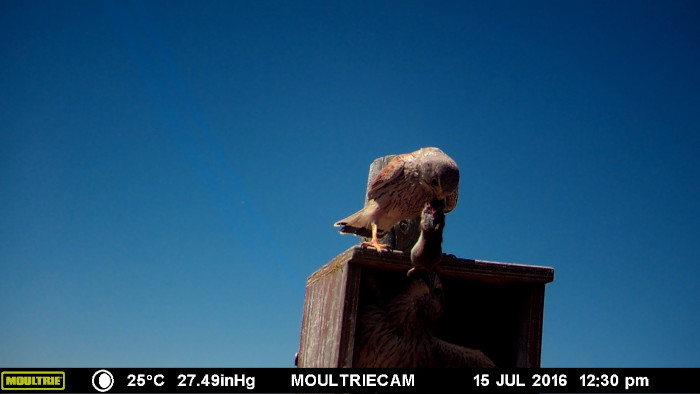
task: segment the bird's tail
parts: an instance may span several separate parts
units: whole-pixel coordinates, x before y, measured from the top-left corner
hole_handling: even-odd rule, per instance
[[[371,226],[372,220],[365,214],[365,210],[360,210],[352,215],[335,223],[334,227],[341,227],[339,232],[345,234],[350,233],[365,237],[372,237]]]

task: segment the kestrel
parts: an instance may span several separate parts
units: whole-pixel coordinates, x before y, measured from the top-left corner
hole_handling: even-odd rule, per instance
[[[441,282],[437,275],[424,273],[412,277],[406,288],[390,300],[385,306],[374,304],[367,305],[361,310],[357,322],[357,334],[353,356],[353,367],[371,367],[378,368],[401,367],[425,367],[431,363],[431,333],[434,322],[441,316],[443,307],[443,295]]]
[[[409,277],[416,269],[420,269],[428,271],[433,271],[442,258],[442,252],[443,230],[445,225],[444,202],[436,199],[425,204],[425,206],[421,214],[420,226],[421,232],[418,240],[413,247],[410,254],[411,262],[415,266],[408,271]]]
[[[353,367],[393,368],[398,367],[408,368],[429,367],[456,367],[467,368],[496,366],[482,351],[465,347],[445,341],[435,336],[433,329],[435,322],[443,313],[444,298],[441,282],[437,274],[421,271],[412,277],[406,288],[394,297],[384,306],[373,304],[366,305],[362,310],[357,321],[357,331],[353,359]]]
[[[444,200],[445,212],[451,211],[456,205],[458,197],[459,169],[455,161],[438,148],[428,147],[409,153],[397,155],[381,170],[369,185],[366,204],[363,209],[348,217],[335,223],[335,227],[341,227],[340,233],[353,233],[360,236],[371,237],[371,241],[363,243],[363,246],[371,246],[380,251],[387,249],[387,245],[378,243],[378,238],[382,236],[400,221],[414,218],[418,216],[426,203],[434,199]]]

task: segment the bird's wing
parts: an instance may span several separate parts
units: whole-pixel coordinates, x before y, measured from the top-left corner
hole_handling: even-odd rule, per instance
[[[367,195],[369,199],[374,199],[376,196],[378,191],[384,186],[392,182],[403,174],[406,154],[402,154],[395,157],[381,169],[371,183]]]
[[[458,368],[493,368],[497,367],[493,361],[480,350],[469,348],[448,342],[433,336],[433,354],[435,366]]]

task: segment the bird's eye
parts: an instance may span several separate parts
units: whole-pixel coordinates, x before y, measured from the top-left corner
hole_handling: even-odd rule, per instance
[[[439,182],[437,178],[433,179],[431,183],[433,185],[431,186],[437,187],[439,186]]]
[[[442,289],[441,287],[437,287],[433,289],[433,294],[436,296],[440,296],[442,293]]]

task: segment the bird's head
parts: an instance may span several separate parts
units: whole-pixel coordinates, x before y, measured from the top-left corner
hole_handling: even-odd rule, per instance
[[[444,298],[442,282],[435,272],[428,272],[424,270],[416,270],[410,278],[409,291],[412,301],[410,304],[417,324],[431,326],[443,313]]]
[[[459,179],[459,169],[455,161],[441,151],[437,150],[437,152],[427,156],[418,164],[421,183],[431,189],[438,200],[444,200],[446,196],[458,191]]]

